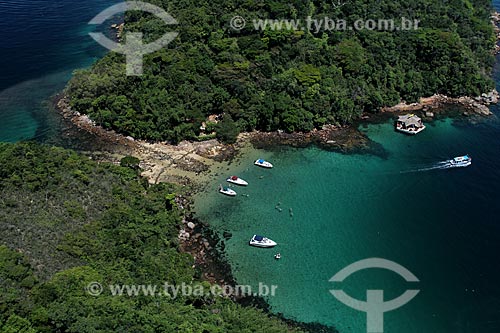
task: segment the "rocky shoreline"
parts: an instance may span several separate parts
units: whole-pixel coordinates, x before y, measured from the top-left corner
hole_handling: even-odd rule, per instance
[[[166,142],[150,142],[142,140],[137,140],[129,136],[125,136],[113,130],[106,129],[98,125],[87,116],[71,109],[68,99],[63,96],[56,101],[57,108],[64,118],[72,123],[76,128],[92,135],[100,140],[107,147],[103,147],[101,158],[117,164],[120,158],[126,155],[135,156],[141,160],[142,175],[148,179],[150,183],[165,181],[177,183],[182,185],[186,184],[186,178],[197,178],[215,164],[230,160],[236,156],[242,147],[250,143],[256,148],[268,148],[280,145],[287,145],[295,147],[304,147],[314,144],[322,148],[346,152],[366,145],[368,141],[366,137],[353,126],[342,126],[326,125],[321,129],[316,129],[306,133],[264,132],[255,131],[240,134],[236,143],[231,145],[221,144],[215,139],[199,142],[193,142],[183,141],[177,145],[173,145]]]
[[[224,145],[214,139],[201,142],[190,142],[184,141],[177,145],[171,145],[165,142],[153,143],[128,137],[114,131],[105,129],[95,124],[89,117],[71,109],[68,99],[64,96],[55,101],[58,110],[75,128],[95,137],[101,144],[98,152],[90,153],[97,160],[118,164],[122,157],[129,155],[139,158],[143,177],[147,178],[150,183],[166,182],[175,183],[185,187],[186,193],[177,198],[179,207],[185,212],[185,216],[179,238],[183,250],[192,254],[195,259],[195,265],[205,272],[203,278],[216,284],[226,279],[218,274],[221,264],[216,264],[221,254],[213,254],[215,246],[221,240],[215,239],[208,226],[195,219],[188,208],[190,204],[189,198],[200,189],[210,176],[210,169],[236,157],[241,149],[249,144],[258,149],[270,149],[282,145],[300,148],[315,145],[323,149],[347,153],[368,147],[369,139],[354,126],[340,126],[326,125],[321,129],[316,129],[308,133],[261,132],[257,131],[240,134],[236,143],[232,145]],[[380,114],[364,115],[360,121],[364,123],[374,123],[386,120],[394,114],[406,112],[421,112],[424,118],[433,118],[438,113],[445,113],[448,106],[457,105],[483,116],[492,114],[486,105],[498,102],[498,93],[494,91],[477,98],[464,97],[452,98],[439,94],[428,98],[421,98],[419,103],[408,104],[402,103],[392,107],[383,108]],[[215,269],[208,268],[215,265]]]
[[[112,23],[111,28],[116,30],[115,36],[115,40],[119,42],[122,41],[122,37],[124,29],[124,22],[117,24],[113,24]]]
[[[441,94],[436,94],[432,96],[420,98],[418,102],[412,103],[407,103],[403,101],[394,106],[386,107],[382,107],[379,111],[392,113],[399,112],[407,112],[420,111],[424,112],[426,117],[432,118],[435,111],[451,106],[459,106],[465,109],[464,115],[477,114],[484,116],[488,116],[492,114],[488,107],[491,104],[497,104],[500,97],[498,90],[494,89],[488,93],[484,93],[480,96],[470,97],[472,96],[451,97]],[[494,28],[496,39],[495,45],[493,47],[493,54],[500,54],[500,13],[495,11],[491,16],[491,23]]]
[[[179,234],[180,246],[181,251],[191,254],[194,259],[194,263],[193,267],[197,273],[197,277],[213,284],[217,284],[221,286],[229,285],[233,287],[237,285],[237,281],[233,278],[231,267],[226,259],[224,251],[225,242],[233,236],[229,233],[225,232],[222,239],[211,229],[209,225],[199,220],[190,213],[183,218],[183,229],[181,229]],[[286,318],[280,313],[276,314],[272,313],[268,303],[265,299],[259,296],[247,295],[248,296],[235,295],[230,296],[232,300],[244,306],[249,306],[256,307],[265,311],[268,315],[276,317],[285,322],[290,326],[304,330],[305,332],[324,333],[339,333],[336,328],[317,323],[305,323]],[[176,199],[177,204],[185,209],[189,212],[190,199],[181,196]]]
[[[267,149],[282,145],[298,148],[303,148],[311,145],[315,145],[321,148],[329,150],[333,150],[341,152],[348,152],[366,146],[368,142],[367,138],[353,126],[342,126],[326,125],[319,129],[315,129],[310,132],[305,132],[287,133],[282,131],[272,132],[259,132],[243,133],[239,136],[241,140],[248,140],[256,149]]]
[[[492,113],[487,106],[498,103],[500,95],[496,90],[493,90],[488,93],[484,93],[480,96],[474,97],[465,96],[456,98],[449,97],[445,95],[439,94],[424,98],[420,98],[419,102],[411,103],[402,102],[394,106],[381,108],[381,112],[391,113],[402,112],[409,112],[420,111],[424,112],[426,117],[433,117],[433,113],[449,106],[459,106],[465,109],[464,115],[468,115],[470,112],[484,116],[492,115]]]

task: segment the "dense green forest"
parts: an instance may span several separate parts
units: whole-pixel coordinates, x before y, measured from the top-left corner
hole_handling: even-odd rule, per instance
[[[243,307],[226,298],[211,296],[145,297],[112,296],[106,288],[100,296],[90,296],[85,289],[90,282],[97,281],[103,285],[118,284],[202,284],[207,286],[207,282],[196,281],[192,257],[178,250],[178,238],[180,214],[171,195],[176,189],[173,185],[161,184],[152,186],[138,176],[134,161],[130,159],[124,161],[125,167],[96,162],[67,150],[28,143],[0,145],[0,333],[68,332],[183,332],[211,333],[224,332],[298,332],[253,307]]]
[[[126,77],[124,56],[112,52],[89,69],[76,72],[67,90],[75,110],[86,113],[99,124],[137,138],[178,142],[183,139],[199,139],[201,122],[211,114],[223,115],[224,124],[208,125],[219,133],[218,137],[230,142],[239,131],[262,130],[308,131],[326,124],[347,124],[366,112],[376,112],[382,106],[394,105],[401,100],[412,102],[421,97],[441,93],[452,96],[477,95],[494,87],[489,76],[494,59],[491,53],[495,38],[490,20],[491,4],[489,0],[399,1],[347,0],[340,7],[337,1],[276,0],[272,1],[246,0],[195,1],[191,0],[156,0],[150,2],[160,6],[178,20],[179,26],[167,26],[157,19],[138,12],[130,12],[125,16],[126,31],[142,31],[147,41],[153,41],[167,31],[176,31],[181,34],[166,48],[145,57],[144,75],[140,77]],[[396,24],[401,17],[420,20],[419,29],[407,31],[376,31],[366,30],[328,31],[254,30],[252,19],[304,19],[309,16],[316,18],[345,19],[349,26],[359,19],[396,19]],[[247,20],[247,26],[239,32],[230,27],[230,19],[239,14]]]

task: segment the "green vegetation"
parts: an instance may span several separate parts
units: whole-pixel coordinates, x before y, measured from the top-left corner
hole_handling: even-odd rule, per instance
[[[228,299],[213,296],[145,297],[111,296],[111,292],[105,288],[101,296],[91,296],[84,290],[90,282],[96,281],[105,286],[112,284],[174,284],[189,283],[209,285],[195,279],[192,256],[179,251],[177,238],[180,221],[180,214],[174,203],[174,186],[165,184],[151,186],[137,175],[135,169],[102,163],[98,164],[71,151],[28,143],[16,144],[0,144],[0,229],[0,303],[0,332],[26,333],[45,332],[159,332],[296,332],[276,319],[270,318],[259,309],[242,307]],[[135,161],[126,158],[126,164],[136,165]]]
[[[380,1],[350,0],[342,7],[334,7],[337,2],[292,0],[260,1],[155,0],[150,2],[161,6],[176,18],[180,25],[169,28],[158,20],[137,12],[129,13],[126,18],[126,30],[144,32],[148,42],[154,40],[168,30],[178,31],[181,35],[166,48],[145,57],[143,77],[126,77],[124,56],[111,53],[90,69],[76,72],[67,91],[76,110],[89,114],[97,123],[137,138],[177,142],[183,139],[198,139],[200,125],[210,113],[231,116],[237,131],[262,130],[308,131],[327,123],[348,123],[359,117],[362,112],[375,112],[382,106],[394,105],[402,99],[411,102],[423,96],[441,93],[452,96],[480,94],[494,87],[489,75],[494,60],[491,51],[495,38],[490,20],[491,0],[455,1]],[[420,20],[419,30],[403,31],[318,31],[274,31],[269,27],[264,31],[255,31],[251,19],[304,19],[309,16],[318,19],[346,20],[349,27],[358,19],[393,19],[400,26],[401,17]],[[241,31],[231,30],[229,23],[234,14],[246,18],[247,26]],[[226,131],[218,138],[231,141],[235,134]]]
[[[140,161],[138,158],[131,156],[124,156],[120,161],[120,165],[123,167],[128,167],[138,171],[139,168]]]

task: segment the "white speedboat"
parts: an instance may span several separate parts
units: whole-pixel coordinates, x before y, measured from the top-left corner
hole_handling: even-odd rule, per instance
[[[472,161],[472,159],[467,155],[462,156],[456,157],[448,161],[449,166],[452,167],[466,167],[471,165]]]
[[[226,181],[237,185],[246,186],[248,185],[248,182],[236,176],[231,176],[226,179]]]
[[[250,239],[249,245],[257,247],[268,248],[269,248],[273,247],[277,245],[277,243],[270,239],[262,236],[256,235],[254,235],[251,240]]]
[[[221,184],[219,187],[219,193],[221,193],[225,195],[231,196],[235,196],[238,194],[232,189],[227,187],[223,187]]]
[[[262,159],[259,159],[255,161],[254,164],[261,167],[268,168],[273,168],[273,165],[269,162],[266,161]]]

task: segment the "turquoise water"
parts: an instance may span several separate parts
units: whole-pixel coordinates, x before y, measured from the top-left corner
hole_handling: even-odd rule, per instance
[[[75,69],[88,66],[97,59],[105,54],[106,50],[101,47],[88,36],[88,32],[94,29],[110,30],[106,27],[95,27],[87,25],[88,21],[102,10],[118,1],[114,0],[91,0],[87,1],[65,0],[13,0],[11,1],[0,1],[0,53],[2,57],[0,64],[0,118],[0,141],[17,141],[31,139],[42,140],[51,134],[55,129],[50,117],[47,100],[63,89]]]
[[[500,174],[497,167],[500,162],[498,137],[500,126],[497,116],[475,123],[465,120],[437,120],[418,136],[411,137],[395,133],[391,122],[361,128],[373,142],[371,153],[346,155],[312,148],[304,149],[280,148],[268,152],[253,150],[242,156],[241,162],[230,167],[226,174],[236,173],[251,184],[246,188],[236,188],[240,195],[235,198],[220,196],[213,190],[200,194],[196,202],[196,211],[200,218],[209,222],[218,232],[228,231],[233,234],[224,246],[238,283],[257,286],[258,282],[278,286],[277,295],[267,298],[273,311],[298,320],[334,325],[342,332],[365,332],[365,314],[351,309],[334,299],[329,292],[335,285],[327,281],[340,269],[360,259],[379,257],[395,261],[406,267],[421,280],[417,288],[422,292],[404,308],[385,314],[385,332],[499,332],[500,296],[498,258],[500,235],[498,195]],[[395,274],[382,270],[369,270],[352,275],[340,287],[356,299],[366,300],[366,289],[384,289],[387,300],[398,296],[411,286]],[[438,162],[463,153],[471,153],[475,164],[464,169],[422,171]],[[262,234],[280,243],[275,250],[251,248],[247,243],[254,233]],[[271,171],[252,166],[252,161],[262,155],[276,165]],[[208,188],[214,188],[225,178],[222,174]],[[275,261],[273,256],[278,250],[282,255],[281,261]]]
[[[329,293],[329,289],[342,289],[354,298],[366,300],[366,289],[383,289],[386,301],[397,297],[407,289],[421,289],[420,294],[406,305],[384,315],[385,333],[499,333],[500,329],[500,273],[498,254],[500,250],[500,140],[500,107],[492,106],[495,116],[482,120],[459,119],[438,120],[429,124],[425,131],[413,138],[394,132],[391,122],[360,128],[372,140],[371,151],[361,154],[342,154],[311,148],[305,149],[277,148],[272,151],[252,150],[244,154],[239,163],[231,165],[197,197],[195,205],[198,216],[212,225],[221,234],[227,230],[233,236],[225,242],[225,251],[238,284],[249,284],[256,288],[259,282],[278,286],[275,296],[267,298],[273,312],[304,322],[316,322],[337,327],[340,332],[366,332],[366,314],[343,305]],[[333,275],[346,266],[360,259],[379,257],[395,261],[412,271],[421,280],[417,285],[407,283],[394,273],[378,269],[367,270],[353,274],[340,285],[328,282]],[[247,188],[237,188],[239,195],[235,198],[222,197],[214,189],[227,175],[236,174],[251,183]],[[473,157],[473,165],[465,169],[427,170],[440,161],[466,153]],[[278,242],[278,247],[272,250],[248,247],[248,241],[254,233],[260,233]],[[268,159],[276,166],[271,170],[263,170],[251,165],[253,160],[260,157]],[[497,68],[494,76],[499,90],[500,74]],[[273,259],[276,252],[283,254],[280,261]],[[494,1],[495,8],[500,8],[500,2]],[[292,207],[293,217],[288,212]]]

